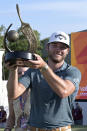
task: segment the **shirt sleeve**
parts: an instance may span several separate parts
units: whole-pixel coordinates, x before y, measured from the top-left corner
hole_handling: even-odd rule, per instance
[[[31,77],[30,79],[31,75],[31,69],[27,70],[29,71],[26,71],[24,75],[22,75],[19,79],[19,83],[23,84],[25,88],[29,88],[30,82]]]
[[[73,94],[71,94],[72,99],[76,99],[75,98],[78,92],[81,79],[81,74],[80,70],[75,67],[70,66],[67,70],[65,76],[64,80],[65,78],[65,80],[69,80],[74,84],[75,88],[75,90]]]
[[[67,70],[66,73],[65,78],[63,79],[68,80],[69,80],[76,86],[74,87],[79,87],[79,86],[81,79],[81,72],[75,67],[70,66]]]

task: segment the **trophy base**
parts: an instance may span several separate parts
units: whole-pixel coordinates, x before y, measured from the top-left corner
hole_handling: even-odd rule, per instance
[[[29,62],[26,60],[36,60],[36,58],[34,54],[28,52],[20,51],[15,51],[13,52],[7,52],[5,55],[5,60],[6,64],[8,62],[10,62],[10,65],[16,64],[18,66],[25,66],[29,67]]]

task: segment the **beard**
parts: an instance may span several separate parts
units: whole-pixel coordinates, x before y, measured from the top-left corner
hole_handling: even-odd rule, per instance
[[[60,58],[56,57],[51,54],[48,54],[49,59],[54,63],[56,63],[54,64],[61,63],[64,59],[65,61],[65,57],[67,56],[61,55],[60,54],[61,57]]]

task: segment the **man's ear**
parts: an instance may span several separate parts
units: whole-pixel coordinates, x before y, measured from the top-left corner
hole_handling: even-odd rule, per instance
[[[67,48],[67,56],[69,54],[70,48]]]

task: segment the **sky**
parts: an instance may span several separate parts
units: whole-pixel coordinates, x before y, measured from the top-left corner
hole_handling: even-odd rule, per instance
[[[87,0],[0,0],[0,26],[3,25],[7,28],[11,23],[13,24],[11,28],[12,29],[16,30],[17,29],[21,26],[21,24],[18,17],[16,9],[16,4],[18,4],[19,5],[21,17],[24,22],[29,23],[32,29],[37,30],[40,34],[40,39],[43,39],[50,36],[53,33],[57,31],[63,31],[69,34],[73,32],[75,32],[87,29]]]

